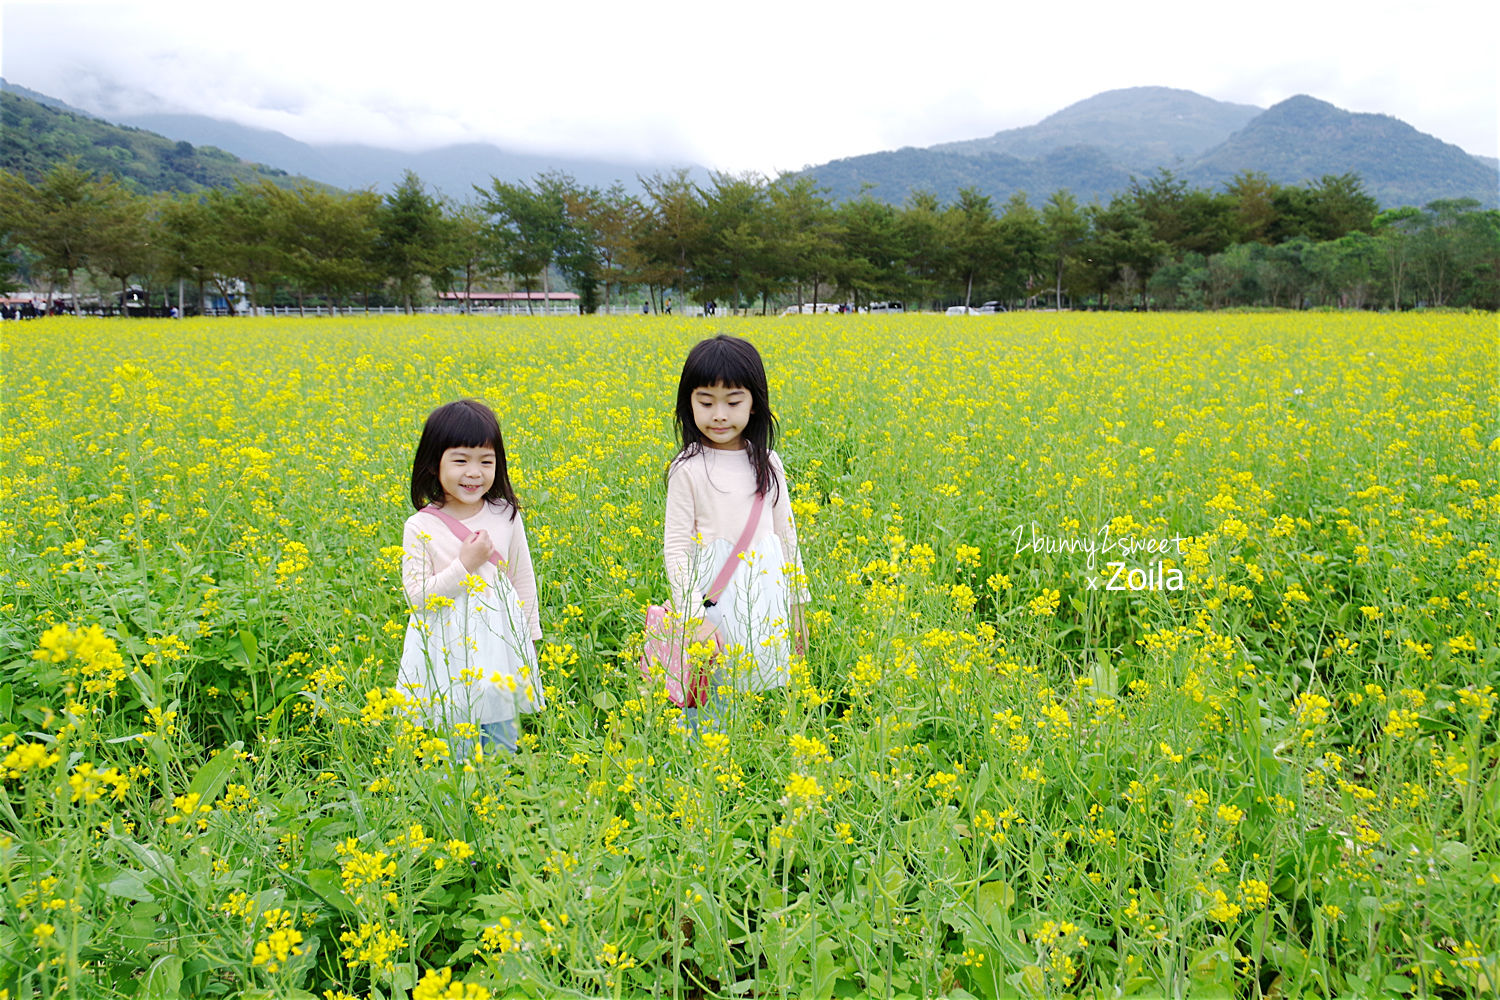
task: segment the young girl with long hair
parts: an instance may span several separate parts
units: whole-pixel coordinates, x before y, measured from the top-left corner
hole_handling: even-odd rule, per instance
[[[508,475],[506,454],[497,417],[486,405],[473,400],[460,400],[437,408],[427,417],[413,461],[410,496],[416,512],[405,521],[401,578],[411,610],[397,684],[414,700],[425,723],[456,736],[453,759],[461,758],[473,740],[515,751],[519,716],[543,707],[535,644],[541,638],[535,578],[519,505]]]
[[[809,599],[784,469],[774,447],[777,422],[771,408],[765,370],[759,353],[750,342],[723,334],[694,345],[685,362],[679,382],[674,416],[681,448],[668,466],[663,555],[674,608],[696,640],[720,647],[713,690],[721,683],[742,691],[762,691],[787,684],[792,648],[803,649],[806,635],[801,608]],[[740,564],[716,601],[705,602],[705,594],[744,532],[753,511],[757,517]],[[696,726],[696,715],[689,710],[689,724]]]

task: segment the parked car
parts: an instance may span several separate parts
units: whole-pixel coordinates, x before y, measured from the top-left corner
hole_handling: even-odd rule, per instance
[[[1007,311],[1006,307],[1001,303],[997,301],[987,301],[976,311],[980,314],[993,314]]]
[[[904,312],[904,303],[892,301],[890,302],[872,302],[868,304],[866,311],[872,314],[887,313],[895,313]]]
[[[979,315],[979,310],[974,308],[961,305],[947,307],[946,315],[952,316],[975,315]]]

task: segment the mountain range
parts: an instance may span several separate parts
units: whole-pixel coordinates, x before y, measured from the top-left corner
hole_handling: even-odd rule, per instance
[[[1489,209],[1500,203],[1500,162],[1476,156],[1386,115],[1352,113],[1306,95],[1293,96],[1267,109],[1218,101],[1189,91],[1160,87],[1138,87],[1105,92],[1071,105],[1031,126],[1006,130],[985,138],[844,158],[803,171],[841,200],[864,192],[877,199],[899,204],[914,190],[928,190],[948,202],[964,187],[974,187],[999,203],[1021,190],[1037,204],[1058,189],[1069,189],[1080,201],[1105,200],[1137,178],[1145,179],[1164,168],[1195,185],[1215,190],[1244,171],[1259,172],[1280,184],[1301,184],[1331,174],[1357,173],[1381,206],[1422,205],[1437,199],[1472,197]]]
[[[1303,94],[1264,108],[1215,100],[1189,91],[1160,87],[1137,87],[1104,92],[1067,107],[1030,126],[1005,130],[984,138],[861,155],[803,169],[838,201],[861,195],[900,204],[914,191],[927,190],[950,202],[963,187],[974,187],[998,204],[1020,190],[1037,205],[1056,190],[1067,189],[1082,202],[1103,200],[1164,168],[1196,186],[1215,189],[1248,170],[1283,184],[1301,184],[1329,174],[1357,173],[1381,206],[1422,205],[1440,198],[1475,198],[1487,209],[1500,205],[1500,162],[1470,154],[1389,116],[1348,112]],[[164,189],[189,190],[228,174],[230,161],[242,160],[240,171],[288,184],[306,178],[337,187],[389,190],[411,169],[431,188],[462,202],[492,178],[526,180],[545,170],[566,171],[582,184],[606,188],[617,180],[638,194],[638,178],[674,165],[518,153],[487,144],[456,145],[416,153],[358,144],[310,145],[275,132],[193,114],[110,116],[132,137],[94,136],[84,147],[141,146],[144,136],[160,135],[176,142],[175,155],[204,154],[195,165],[203,180],[168,184]],[[21,160],[29,167],[67,151],[63,142],[35,150],[32,136],[7,127],[5,161]],[[101,117],[0,80],[8,101],[26,100],[58,113]],[[691,166],[690,177],[705,182],[708,171]]]

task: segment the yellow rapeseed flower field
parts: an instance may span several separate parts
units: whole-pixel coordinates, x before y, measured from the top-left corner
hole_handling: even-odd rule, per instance
[[[0,490],[0,997],[795,996],[1493,996],[1500,982],[1500,754],[1496,717],[1500,596],[1500,332],[1490,314],[1030,314],[996,316],[484,319],[457,317],[3,323],[0,413],[5,472]],[[751,338],[766,360],[811,592],[809,648],[786,689],[739,697],[719,729],[691,739],[664,693],[638,674],[643,608],[666,595],[660,543],[675,382],[689,346],[717,331]],[[413,449],[429,409],[471,395],[498,411],[540,584],[546,710],[526,718],[516,756],[455,759],[448,734],[416,726],[393,682],[405,621],[398,569]]]

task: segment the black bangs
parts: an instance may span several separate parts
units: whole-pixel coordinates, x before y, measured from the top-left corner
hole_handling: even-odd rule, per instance
[[[684,389],[688,394],[701,387],[721,384],[727,387],[745,388],[753,395],[765,396],[766,377],[762,361],[758,353],[748,341],[723,335],[711,339],[700,342],[688,355],[680,378],[679,395]]]

